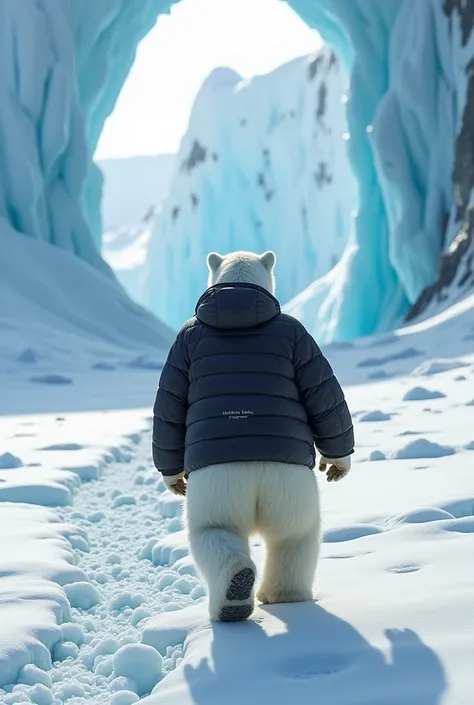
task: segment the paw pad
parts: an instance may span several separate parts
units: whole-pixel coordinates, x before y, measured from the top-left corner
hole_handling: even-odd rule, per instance
[[[250,568],[244,568],[237,573],[232,579],[229,585],[226,595],[226,599],[230,601],[237,600],[247,600],[250,598],[255,581],[255,572]]]
[[[223,607],[221,611],[219,616],[221,621],[228,622],[244,621],[249,618],[253,611],[253,605],[247,604],[242,605],[228,605]]]

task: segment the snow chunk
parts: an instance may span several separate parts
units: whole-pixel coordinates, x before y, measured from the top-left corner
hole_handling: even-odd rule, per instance
[[[429,376],[440,373],[461,368],[468,366],[468,364],[460,360],[450,359],[433,359],[425,361],[414,370],[413,371],[413,376]]]
[[[37,684],[41,684],[49,688],[53,687],[50,675],[43,670],[32,664],[28,664],[19,671],[18,679],[18,683],[33,686]]]
[[[54,697],[51,689],[42,684],[36,684],[28,693],[30,700],[37,705],[53,705]]]
[[[66,585],[64,587],[65,592],[72,607],[87,610],[101,602],[101,596],[98,590],[92,584],[85,582],[77,582],[77,583]]]
[[[88,521],[92,523],[97,523],[104,519],[106,514],[102,511],[97,511],[92,513],[87,516]]]
[[[455,449],[449,446],[442,446],[436,443],[430,441],[424,438],[420,438],[409,443],[395,452],[392,457],[395,459],[409,459],[432,458],[436,458],[454,455],[456,451]]]
[[[156,537],[150,537],[144,547],[140,551],[138,555],[139,559],[144,560],[146,559],[152,561],[152,551],[158,540]]]
[[[8,452],[7,452],[0,455],[0,470],[6,470],[15,469],[23,466],[23,462],[19,457],[15,456]]]
[[[118,495],[114,500],[112,505],[114,509],[123,506],[127,506],[136,504],[136,500],[134,496],[132,495]]]
[[[69,658],[77,658],[79,651],[78,647],[74,642],[62,642],[56,645],[54,649],[53,656],[54,661],[63,661]]]
[[[358,419],[361,422],[379,422],[386,421],[391,419],[391,414],[387,414],[379,410],[375,410],[365,414]]]
[[[359,368],[383,366],[391,362],[396,362],[396,361],[409,359],[413,357],[422,355],[422,352],[412,348],[408,348],[399,352],[379,358],[368,358],[362,361],[357,365]]]
[[[41,448],[40,450],[45,451],[78,451],[83,450],[84,447],[80,444],[76,443],[58,443],[60,444],[55,444]]]
[[[173,587],[183,594],[189,595],[194,587],[194,583],[188,579],[183,577],[177,580],[173,585]]]
[[[173,571],[165,571],[160,574],[157,582],[157,586],[159,590],[163,590],[167,587],[169,587],[173,585],[175,581],[179,579],[179,575]]]
[[[41,375],[37,375],[30,378],[30,381],[34,383],[49,385],[68,385],[73,383],[72,379],[64,375],[58,374],[43,374]]]
[[[152,611],[145,607],[139,607],[134,610],[130,620],[131,626],[138,626],[139,622],[152,616]]]
[[[63,702],[74,697],[79,698],[86,698],[86,693],[84,688],[81,684],[74,680],[68,681],[63,681],[55,692],[54,694],[56,699]]]
[[[379,450],[374,450],[376,451],[372,451],[369,457],[370,462],[371,461],[381,461],[386,460],[386,456],[384,453]]]
[[[173,566],[176,561],[188,555],[189,551],[187,540],[187,536],[183,530],[167,536],[159,540],[152,549],[152,561],[154,565],[169,566]]]
[[[121,611],[128,607],[134,609],[142,605],[145,601],[145,597],[139,593],[135,594],[125,591],[113,599],[110,604],[110,609],[113,610]]]
[[[38,356],[36,352],[31,348],[27,348],[20,353],[17,358],[17,361],[22,363],[33,364],[38,362]]]
[[[98,656],[103,656],[113,654],[121,647],[117,639],[110,637],[100,641],[94,648],[91,655],[93,661]]]
[[[138,701],[139,699],[138,695],[132,691],[122,690],[122,691],[115,693],[111,699],[110,705],[132,705]]]
[[[94,661],[94,673],[99,676],[110,677],[113,672],[113,656],[106,657],[98,656]]]
[[[60,627],[64,641],[73,643],[80,646],[84,643],[84,633],[83,629],[81,625],[76,623],[63,623]]]
[[[121,562],[121,556],[117,553],[112,553],[107,556],[106,561],[109,564],[115,565],[116,564],[120,564]]]
[[[128,644],[118,650],[114,656],[114,675],[133,679],[137,685],[137,694],[141,696],[149,693],[152,689],[161,679],[163,675],[163,659],[156,649],[144,644]]]
[[[432,390],[428,390],[422,387],[414,387],[406,392],[403,397],[403,401],[420,401],[438,399],[444,398],[447,396],[440,391]]]
[[[136,693],[138,689],[137,683],[132,679],[128,677],[122,676],[118,676],[112,680],[109,684],[108,688],[111,693],[126,691]]]
[[[68,538],[73,548],[80,551],[88,553],[90,551],[90,547],[84,537],[79,535],[72,535]]]
[[[174,533],[179,532],[183,530],[183,523],[181,519],[181,517],[173,517],[169,522],[167,528],[169,533]]]
[[[158,504],[158,508],[163,517],[170,519],[179,516],[182,510],[183,502],[183,498],[173,494],[167,490],[163,494],[160,498]]]

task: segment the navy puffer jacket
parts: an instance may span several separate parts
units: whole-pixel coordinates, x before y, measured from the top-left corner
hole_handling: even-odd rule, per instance
[[[278,301],[262,287],[248,284],[219,284],[208,289],[198,301],[195,316],[184,325],[173,344],[162,372],[154,407],[153,456],[155,466],[165,475],[175,475],[184,470],[188,472],[213,464],[238,461],[273,461],[315,467],[315,446],[321,454],[333,459],[352,454],[354,445],[353,425],[343,392],[328,362],[304,326],[295,319],[282,313]]]

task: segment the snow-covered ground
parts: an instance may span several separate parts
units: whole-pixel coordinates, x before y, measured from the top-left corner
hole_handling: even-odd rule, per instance
[[[471,297],[438,317],[387,336],[326,349],[344,385],[356,422],[357,448],[353,470],[343,483],[332,486],[321,480],[324,538],[313,603],[258,607],[249,623],[212,626],[207,619],[204,590],[190,557],[180,517],[181,500],[166,492],[150,461],[150,412],[159,370],[145,368],[88,369],[70,357],[71,384],[47,385],[31,382],[25,366],[39,364],[7,360],[2,350],[0,415],[0,703],[127,705],[153,691],[143,702],[155,705],[250,705],[328,702],[344,705],[467,705],[472,697],[474,603],[472,599],[474,532],[474,301]],[[257,543],[253,551],[259,563],[262,549]]]

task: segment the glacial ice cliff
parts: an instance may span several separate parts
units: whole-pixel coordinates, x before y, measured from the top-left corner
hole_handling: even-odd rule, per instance
[[[347,110],[349,154],[358,183],[359,212],[338,266],[310,287],[298,304],[301,317],[323,338],[347,338],[391,327],[408,313],[415,315],[465,293],[472,284],[473,236],[472,194],[474,183],[474,82],[472,66],[474,54],[474,0],[351,0],[290,0],[290,5],[332,45],[352,78]],[[97,139],[133,61],[137,43],[151,27],[159,13],[169,10],[170,0],[140,0],[140,8],[127,0],[2,0],[0,10],[0,218],[19,233],[61,246],[107,272],[107,267],[98,254],[101,233],[99,209],[101,177],[91,160]],[[283,260],[279,278],[286,280]],[[166,279],[162,283],[164,291],[173,283]]]
[[[151,28],[166,3],[155,0],[140,0],[140,12],[127,0],[20,0],[3,0],[0,4],[0,210],[0,215],[16,232],[56,245],[73,253],[104,271],[108,269],[99,253],[101,235],[100,206],[102,179],[100,171],[92,162],[92,156],[105,120],[112,110],[133,60],[138,42]]]
[[[268,74],[246,81],[230,69],[216,69],[204,83],[194,105],[188,129],[177,157],[174,178],[163,208],[158,215],[148,253],[148,270],[144,301],[159,318],[176,328],[193,313],[195,304],[206,283],[206,254],[212,250],[226,252],[239,249],[258,250],[275,249],[278,261],[277,295],[286,302],[316,279],[330,270],[339,260],[347,241],[357,203],[356,184],[348,162],[344,138],[347,128],[343,99],[347,89],[347,77],[331,48],[327,45],[317,55],[297,59]]]

